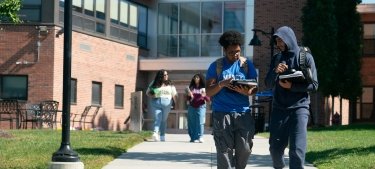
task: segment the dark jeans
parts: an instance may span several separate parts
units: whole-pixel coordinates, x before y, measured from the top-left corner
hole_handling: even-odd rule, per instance
[[[250,113],[231,113],[213,112],[213,131],[214,139],[216,147],[217,155],[217,169],[233,169],[235,166],[235,169],[243,169],[246,167],[248,159],[250,155],[253,144],[252,140],[254,136],[255,129],[254,128],[254,120]]]
[[[307,141],[307,127],[309,112],[308,108],[300,108],[289,110],[282,110],[274,108],[272,112],[271,118],[270,129],[270,137],[269,141],[270,147],[270,151],[273,162],[273,168],[284,168],[285,164],[283,157],[285,148],[287,147],[289,141],[289,165],[291,169],[300,169],[304,168],[305,155],[306,151]]]

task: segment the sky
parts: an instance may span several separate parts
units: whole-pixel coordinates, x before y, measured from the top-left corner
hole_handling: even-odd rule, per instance
[[[369,4],[367,3],[375,4],[375,0],[362,0],[362,4],[366,4],[364,3]]]

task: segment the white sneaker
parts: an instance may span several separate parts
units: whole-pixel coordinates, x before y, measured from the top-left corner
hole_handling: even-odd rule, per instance
[[[159,141],[159,137],[158,133],[156,133],[154,132],[152,136],[152,137],[155,142]]]
[[[199,143],[204,143],[204,139],[203,138],[199,138],[198,142],[199,140]]]
[[[165,136],[160,136],[160,141],[165,142]]]

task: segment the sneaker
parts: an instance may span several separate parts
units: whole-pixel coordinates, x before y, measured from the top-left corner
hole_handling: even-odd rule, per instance
[[[165,136],[160,136],[160,141],[165,142]]]
[[[199,143],[204,143],[204,139],[203,138],[199,138],[198,142],[199,140]]]
[[[159,135],[157,133],[153,133],[153,136],[152,137],[155,142],[159,141]]]

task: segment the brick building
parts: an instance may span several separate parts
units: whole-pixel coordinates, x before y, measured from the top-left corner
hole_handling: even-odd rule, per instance
[[[198,72],[204,73],[211,62],[222,56],[222,51],[217,41],[219,36],[226,30],[234,29],[242,33],[245,38],[242,55],[252,60],[259,71],[259,81],[263,82],[270,60],[269,36],[258,35],[264,45],[260,47],[247,46],[252,37],[254,28],[268,32],[281,26],[288,25],[294,29],[299,43],[302,37],[302,24],[299,19],[302,14],[301,10],[304,5],[305,1],[245,0],[222,0],[218,1],[206,0],[90,0],[73,0],[72,68],[71,113],[81,113],[87,105],[97,105],[102,106],[95,121],[95,127],[111,130],[121,130],[129,128],[129,123],[124,124],[131,114],[131,93],[138,91],[144,92],[158,70],[165,69],[169,71],[170,79],[174,81],[180,97],[175,109],[170,113],[168,128],[186,128],[186,107],[183,95],[185,86],[189,83],[192,75]],[[1,98],[16,97],[29,102],[35,103],[44,100],[56,100],[60,102],[59,110],[62,108],[63,54],[63,22],[64,0],[32,0],[24,1],[23,7],[20,13],[25,22],[19,25],[7,24],[0,24],[0,47],[1,55],[0,60],[1,92]],[[371,57],[367,57],[369,61],[363,65],[363,75],[366,86],[365,93],[374,92],[373,73],[370,68]],[[316,122],[325,125],[330,124],[331,114],[319,111],[323,105],[316,105],[312,106]],[[364,99],[357,104],[360,110],[367,111],[373,104],[373,95],[364,94]],[[8,77],[20,80],[25,84],[15,88],[11,86],[4,85]],[[367,18],[364,14],[363,20],[373,29],[373,16]],[[345,105],[340,108],[344,125],[349,120],[344,120],[346,112]],[[366,113],[361,113],[358,118],[368,117]],[[147,97],[143,96],[143,104],[147,105]],[[374,37],[373,32],[369,37],[372,44]],[[11,94],[10,91],[19,91],[19,95]],[[268,107],[268,103],[264,103],[265,111]],[[261,83],[260,90],[266,90]],[[1,124],[2,129],[8,127]],[[266,110],[266,119],[269,114]]]

